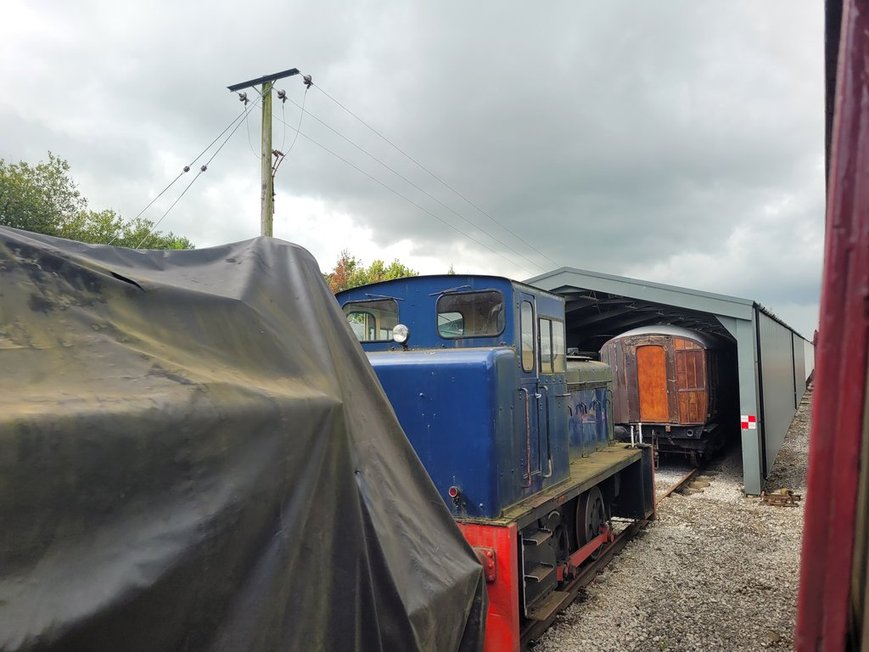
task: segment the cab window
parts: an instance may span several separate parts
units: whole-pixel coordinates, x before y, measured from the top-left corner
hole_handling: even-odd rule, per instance
[[[539,323],[540,353],[540,370],[542,374],[562,373],[566,372],[566,355],[564,325],[561,321],[544,318],[540,318]]]
[[[522,301],[520,309],[521,362],[523,371],[528,372],[534,371],[535,352],[534,351],[534,326],[533,305],[528,301]]]
[[[540,373],[545,374],[553,374],[552,355],[552,324],[551,320],[544,318],[539,319],[540,357]]]
[[[504,330],[505,322],[503,295],[497,291],[487,291],[444,294],[437,300],[437,322],[438,332],[441,337],[451,339],[473,337],[497,336]]]
[[[350,302],[343,306],[343,311],[352,330],[360,342],[374,342],[393,341],[392,330],[398,322],[398,310],[397,301],[390,299]]]
[[[552,320],[552,327],[553,355],[553,369],[554,373],[566,373],[566,349],[565,326],[562,321]]]

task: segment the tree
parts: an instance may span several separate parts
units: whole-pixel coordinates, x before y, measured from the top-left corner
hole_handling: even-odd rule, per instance
[[[32,166],[25,162],[10,165],[0,158],[0,224],[26,230],[58,236],[62,224],[86,208],[86,202],[69,176],[69,163],[49,153],[49,161]]]
[[[366,268],[362,261],[353,256],[345,249],[341,253],[332,271],[324,276],[332,292],[336,293],[351,288],[386,280],[415,276],[420,273],[395,260],[388,265],[382,260],[376,259]]]
[[[190,249],[195,246],[187,238],[176,236],[171,232],[166,234],[153,230],[153,221],[141,218],[125,221],[111,209],[99,212],[91,211],[82,211],[73,219],[65,223],[60,235],[66,238],[91,243],[110,243],[116,246],[135,248],[162,249]]]
[[[49,152],[48,161],[32,165],[26,162],[8,163],[0,158],[0,225],[91,243],[111,243],[119,246],[170,249],[192,248],[193,244],[186,238],[154,231],[148,236],[154,225],[150,220],[142,218],[126,221],[113,210],[93,211],[88,209],[87,201],[81,194],[69,173],[69,163]]]

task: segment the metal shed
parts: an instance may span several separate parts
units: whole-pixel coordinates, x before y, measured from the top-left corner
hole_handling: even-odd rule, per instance
[[[807,380],[813,369],[814,354],[812,344],[756,301],[601,273],[565,267],[528,279],[527,283],[564,296],[566,303],[567,346],[596,353],[606,340],[637,326],[671,324],[710,334],[722,339],[732,347],[737,368],[744,488],[747,494],[759,494],[763,487],[763,481],[780,448],[794,413],[805,391]]]

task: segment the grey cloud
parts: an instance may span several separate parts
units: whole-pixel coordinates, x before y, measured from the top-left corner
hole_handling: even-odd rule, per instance
[[[241,108],[225,85],[293,65],[313,74],[316,82],[481,206],[520,237],[502,231],[360,125],[315,88],[307,95],[306,108],[475,223],[469,226],[306,116],[301,127],[306,133],[505,257],[470,243],[481,259],[499,261],[499,270],[518,277],[523,265],[529,275],[563,264],[615,273],[686,275],[677,260],[686,253],[707,257],[707,269],[693,277],[717,291],[801,306],[816,306],[821,251],[804,243],[822,237],[823,187],[819,166],[823,142],[821,9],[811,2],[550,3],[531,8],[523,3],[235,3],[219,0],[204,8],[166,2],[125,6],[103,2],[47,4],[45,36],[38,29],[12,43],[23,69],[0,71],[0,80],[16,90],[15,99],[0,100],[0,157],[36,159],[50,148],[71,161],[95,207],[103,203],[132,216],[170,179],[163,164],[169,158],[183,162],[208,143]],[[277,178],[278,214],[288,195],[317,197],[369,227],[383,247],[410,236],[419,251],[444,253],[446,268],[464,237],[300,137]],[[249,144],[244,126],[164,224],[202,244],[255,235],[258,226],[258,166]],[[765,219],[765,206],[793,197],[780,220]],[[740,228],[755,234],[737,251],[724,246]],[[303,90],[297,77],[279,84],[301,103]],[[293,126],[299,111],[289,103],[275,112]],[[540,263],[536,269],[486,233]],[[259,117],[254,111],[248,122],[257,149]],[[284,124],[275,122],[275,141],[286,144]]]

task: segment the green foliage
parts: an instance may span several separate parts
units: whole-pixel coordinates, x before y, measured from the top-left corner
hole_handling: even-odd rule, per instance
[[[382,259],[375,260],[366,268],[362,261],[351,255],[348,250],[343,250],[340,255],[333,270],[325,276],[332,292],[336,293],[347,289],[381,281],[418,275],[418,272],[395,260],[387,265]]]
[[[151,232],[154,224],[149,220],[141,218],[125,221],[111,209],[98,212],[88,210],[81,212],[72,219],[65,223],[60,235],[66,238],[91,243],[111,243],[116,246],[135,248],[141,247],[151,249],[191,249],[194,245],[187,238],[176,236],[172,233],[165,234],[157,231]]]
[[[48,161],[32,165],[25,162],[9,163],[0,158],[0,224],[29,231],[90,243],[110,243],[118,246],[160,249],[179,249],[194,248],[189,239],[155,231],[145,240],[148,233],[153,227],[152,221],[142,218],[126,221],[113,210],[94,211],[87,208],[87,201],[81,194],[69,173],[70,167],[66,161],[49,152]]]
[[[0,224],[50,235],[60,235],[59,230],[64,222],[86,208],[86,202],[68,175],[69,163],[49,153],[49,160],[33,166],[25,162],[10,165],[0,158]]]

